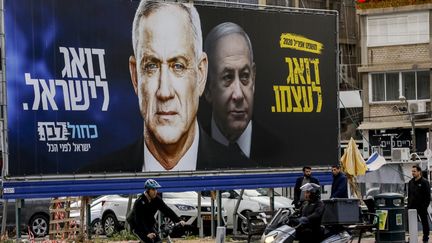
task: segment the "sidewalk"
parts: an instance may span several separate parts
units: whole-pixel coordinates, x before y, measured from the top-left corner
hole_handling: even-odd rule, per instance
[[[215,241],[216,240],[210,237],[206,237],[206,238],[199,239],[201,238],[186,239],[176,238],[172,239],[174,243],[214,243]],[[138,243],[138,241],[127,240],[121,241],[115,241],[111,240],[108,238],[97,238],[99,239],[94,239],[90,242],[103,243]],[[234,239],[233,239],[229,236],[228,235],[225,242],[230,243],[228,242],[237,243],[247,243],[247,240],[243,239],[238,240]],[[362,238],[361,241],[363,243],[375,243],[375,238],[372,236],[367,236],[366,238]],[[255,235],[252,239],[251,243],[260,243],[260,237]],[[50,242],[45,238],[39,238],[41,239],[37,239],[33,242],[43,242],[45,243]],[[418,242],[422,242],[422,232],[419,232],[419,235]],[[356,237],[353,241],[354,243],[358,242],[358,238]],[[24,239],[20,242],[31,242],[28,240]],[[407,243],[409,239],[408,235],[407,234],[406,241]],[[15,242],[15,240],[11,238],[11,242]],[[428,241],[432,243],[432,239]]]

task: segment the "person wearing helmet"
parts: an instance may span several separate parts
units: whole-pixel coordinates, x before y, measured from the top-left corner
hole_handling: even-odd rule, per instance
[[[135,202],[133,208],[132,213],[128,215],[128,222],[130,226],[132,232],[136,234],[142,242],[147,243],[154,243],[161,242],[161,240],[157,233],[155,215],[158,210],[162,212],[164,216],[168,217],[173,221],[182,225],[186,224],[176,215],[174,211],[167,206],[163,201],[159,195],[158,197],[157,190],[162,187],[157,181],[152,179],[148,179],[144,185],[145,191]]]
[[[301,225],[296,231],[296,235],[300,243],[309,243],[320,242],[322,238],[323,233],[321,227],[321,220],[323,215],[324,209],[324,204],[321,200],[320,193],[320,186],[314,183],[307,183],[300,188],[304,193],[305,201],[300,209],[300,214],[301,216],[298,220]]]

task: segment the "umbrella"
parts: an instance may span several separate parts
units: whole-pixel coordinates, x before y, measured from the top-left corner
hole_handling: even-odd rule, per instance
[[[351,138],[346,149],[345,148],[344,153],[341,158],[341,162],[345,173],[352,176],[364,175],[367,169],[366,163],[365,162],[353,138]]]
[[[342,170],[347,176],[349,184],[351,189],[359,199],[361,199],[360,192],[356,180],[356,176],[360,175],[364,175],[366,173],[367,167],[365,162],[353,138],[351,138],[346,149],[345,148],[344,153],[341,158]]]

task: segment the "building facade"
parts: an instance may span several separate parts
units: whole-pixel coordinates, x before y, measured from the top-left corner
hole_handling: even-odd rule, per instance
[[[410,153],[416,152],[422,158],[425,152],[429,147],[428,140],[432,125],[431,112],[431,79],[432,57],[431,28],[431,17],[432,3],[426,3],[413,5],[409,2],[398,2],[396,7],[391,1],[378,1],[372,2],[362,1],[357,4],[360,32],[361,64],[358,69],[363,89],[363,121],[359,127],[364,138],[364,151],[366,155],[378,150],[385,156],[391,157],[395,161],[403,161],[411,159]]]

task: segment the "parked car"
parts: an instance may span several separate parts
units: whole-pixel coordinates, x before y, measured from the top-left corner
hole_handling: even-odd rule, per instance
[[[267,193],[267,189],[255,189],[257,190],[246,189],[244,191],[242,199],[239,205],[238,212],[244,216],[249,212],[255,212],[270,211],[270,199]],[[234,229],[234,223],[238,224],[237,225],[237,229],[244,234],[248,234],[248,227],[247,220],[243,220],[239,216],[236,222],[234,222],[234,210],[237,202],[240,195],[240,190],[228,190],[226,191],[222,191],[222,204],[225,209],[227,213],[227,229]],[[274,209],[285,208],[292,208],[292,200],[282,196],[275,192],[274,203]],[[203,192],[204,197],[209,199],[209,192]]]
[[[126,217],[128,199],[128,195],[111,195],[102,200],[102,224],[105,234],[109,236],[118,231],[124,228]],[[196,230],[198,211],[198,193],[191,191],[189,192],[163,193],[163,199],[168,206],[188,225],[194,226]],[[202,198],[201,204],[201,208],[204,227],[210,224],[211,205],[209,200]],[[136,199],[137,195],[136,194],[132,201],[132,206]],[[222,210],[225,220],[226,218],[226,213]],[[164,219],[165,222],[168,219]]]
[[[42,237],[48,234],[49,228],[49,215],[50,199],[25,199],[23,204],[21,208],[21,222],[20,229],[25,232],[28,232],[28,228],[35,237]],[[15,217],[15,210],[16,206],[15,200],[8,200],[7,207],[7,217],[6,226],[8,230],[12,230],[15,226],[16,222]],[[3,213],[4,199],[0,203],[0,226],[3,218]]]

